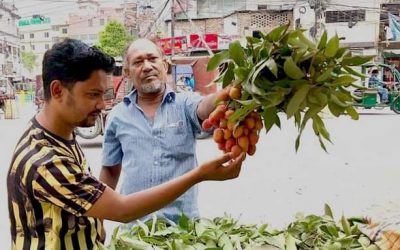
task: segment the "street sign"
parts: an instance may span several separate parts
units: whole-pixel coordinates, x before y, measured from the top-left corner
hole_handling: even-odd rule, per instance
[[[51,21],[49,17],[45,17],[47,18],[39,18],[23,19],[19,20],[18,25],[18,26],[22,27],[23,26],[33,25],[46,24],[50,24]]]

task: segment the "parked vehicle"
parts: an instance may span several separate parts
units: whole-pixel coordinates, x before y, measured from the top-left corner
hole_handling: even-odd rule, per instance
[[[358,89],[352,93],[356,96],[360,98],[354,105],[355,107],[359,107],[368,109],[372,108],[377,109],[382,109],[388,107],[396,113],[400,115],[400,73],[394,65],[390,65],[382,63],[377,63],[373,62],[362,65],[362,73],[370,73],[371,69],[376,69],[380,72],[381,80],[387,83],[389,94],[389,103],[384,103],[382,102],[377,90],[372,88]],[[364,81],[363,85],[367,87],[368,85],[368,77]]]
[[[11,99],[15,99],[15,90],[13,86],[10,81],[6,78],[2,77],[0,77],[0,109],[2,109],[4,110],[5,101]]]

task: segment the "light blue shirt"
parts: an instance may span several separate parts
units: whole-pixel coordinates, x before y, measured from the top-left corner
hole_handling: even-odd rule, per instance
[[[197,166],[195,151],[196,145],[195,134],[202,130],[197,114],[197,108],[201,97],[192,93],[174,93],[171,89],[166,89],[163,100],[155,115],[154,120],[147,118],[142,110],[137,104],[137,92],[133,91],[125,97],[122,102],[115,106],[108,116],[103,147],[103,166],[122,165],[122,173],[121,194],[129,194],[150,188],[175,178],[189,171]],[[171,204],[161,210],[157,211],[157,217],[163,217],[176,222],[182,213],[190,217],[198,217],[197,194],[197,187],[193,187]],[[148,216],[140,220],[147,220]]]

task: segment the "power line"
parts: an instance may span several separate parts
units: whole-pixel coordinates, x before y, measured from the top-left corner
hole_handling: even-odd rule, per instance
[[[170,0],[166,0],[166,1],[163,7],[157,16],[156,20],[153,23],[148,29],[145,34],[144,37],[146,37],[148,33],[152,31],[153,28],[160,18],[162,14],[166,8]]]

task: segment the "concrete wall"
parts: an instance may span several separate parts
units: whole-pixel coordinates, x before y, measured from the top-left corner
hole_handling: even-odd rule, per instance
[[[369,0],[357,1],[358,8],[348,6],[355,5],[346,0],[330,0],[325,11],[341,11],[361,9],[365,9],[365,21],[360,21],[356,23],[350,28],[348,22],[325,23],[325,15],[320,19],[323,26],[319,35],[320,36],[325,28],[328,33],[328,37],[332,37],[336,34],[344,40],[341,40],[341,44],[354,48],[356,47],[361,48],[366,48],[365,53],[370,54],[378,54],[377,50],[372,47],[376,47],[379,36],[379,24],[380,16],[379,11],[380,5],[380,1],[376,0]],[[294,11],[294,20],[300,19],[300,23],[303,28],[309,29],[314,26],[315,14],[308,4],[297,6]],[[372,53],[371,49],[376,51]],[[308,31],[307,35],[311,35]]]

